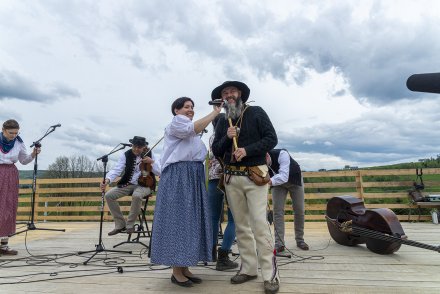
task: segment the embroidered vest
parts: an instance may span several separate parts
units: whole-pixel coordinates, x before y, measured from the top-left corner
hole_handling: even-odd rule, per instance
[[[127,186],[130,182],[133,176],[135,170],[136,164],[136,155],[134,155],[131,149],[125,152],[126,162],[124,173],[121,179],[118,181],[117,186],[121,188]]]

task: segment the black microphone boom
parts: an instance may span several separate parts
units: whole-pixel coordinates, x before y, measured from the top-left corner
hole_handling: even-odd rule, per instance
[[[128,147],[132,147],[132,144],[124,143],[120,143],[120,145],[127,146]]]
[[[32,143],[34,144],[30,145],[31,148],[35,146],[35,147],[40,148],[41,146],[41,145],[40,141],[44,138],[51,133],[55,131],[56,127],[60,127],[61,125],[62,124],[58,124],[56,125],[50,126],[46,133],[43,137],[38,140]]]
[[[408,89],[412,91],[432,93],[440,94],[440,73],[424,73],[422,74],[414,74],[409,77],[406,84]]]
[[[209,101],[208,104],[211,105],[221,105],[223,103],[223,99],[214,99],[216,100]]]

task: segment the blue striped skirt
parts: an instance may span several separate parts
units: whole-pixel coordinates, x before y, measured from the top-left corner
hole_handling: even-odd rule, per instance
[[[200,261],[212,261],[212,226],[207,193],[205,183],[205,172],[203,164],[199,162],[186,161],[174,163],[166,167],[161,176],[157,193],[154,216],[151,245],[151,262],[157,264],[183,267],[196,265]]]

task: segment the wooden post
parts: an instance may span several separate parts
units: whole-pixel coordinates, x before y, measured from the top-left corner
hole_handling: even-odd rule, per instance
[[[361,170],[358,170],[355,177],[356,181],[356,190],[359,194],[361,199],[364,201],[363,185],[362,172]]]
[[[34,211],[34,221],[37,222],[38,220],[40,208],[39,207],[39,193],[38,193],[40,186],[40,184],[36,184],[35,191],[36,191],[35,193],[34,206],[35,204]]]

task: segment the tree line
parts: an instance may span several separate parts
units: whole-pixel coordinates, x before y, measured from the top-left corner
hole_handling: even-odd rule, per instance
[[[73,155],[69,157],[65,156],[61,156],[57,157],[53,163],[49,165],[45,175],[46,178],[87,178],[98,177],[102,176],[103,171],[103,167],[102,162],[98,162],[90,160],[87,156],[83,155]]]

